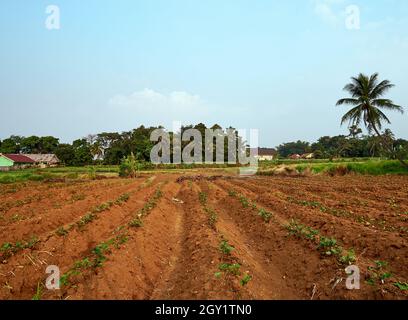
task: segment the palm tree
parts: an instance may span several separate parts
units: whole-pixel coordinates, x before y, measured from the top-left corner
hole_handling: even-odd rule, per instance
[[[351,97],[342,99],[337,102],[336,106],[345,105],[349,105],[354,107],[350,110],[342,117],[341,124],[343,124],[348,121],[350,125],[358,127],[363,120],[363,122],[369,133],[375,132],[378,137],[382,137],[381,132],[383,122],[390,124],[391,122],[382,110],[397,111],[403,114],[404,110],[401,106],[394,104],[392,100],[383,98],[384,94],[394,86],[390,81],[386,80],[379,82],[378,77],[378,73],[368,76],[361,73],[356,77],[352,77],[351,82],[344,87],[344,90],[350,93]],[[404,166],[408,168],[408,166],[401,157],[400,161]]]

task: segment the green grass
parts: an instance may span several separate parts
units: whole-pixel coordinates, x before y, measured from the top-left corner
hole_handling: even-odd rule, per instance
[[[273,169],[283,164],[287,168],[291,168],[295,170],[299,173],[304,173],[307,169],[314,174],[327,174],[331,175],[353,173],[367,175],[403,174],[408,174],[408,170],[397,160],[385,160],[369,158],[358,158],[354,159],[339,159],[331,161],[327,160],[280,160],[261,163],[258,171],[258,175],[273,175]]]
[[[96,178],[98,174],[112,174],[117,175],[118,171],[118,166],[86,166],[82,167],[66,167],[46,168],[42,169],[36,168],[32,168],[5,172],[0,170],[0,183],[9,184],[18,182],[31,181],[43,181],[49,179],[56,179],[60,178],[69,179],[78,179],[82,175],[86,178]],[[90,172],[92,173],[90,176]]]
[[[316,174],[321,173],[336,174],[336,171],[343,171],[347,173],[354,173],[366,175],[374,175],[397,174],[408,174],[408,170],[398,161],[394,160],[368,160],[370,161],[358,162],[330,163],[308,164],[300,164],[295,167],[299,172],[303,172],[306,168],[310,168],[311,172]]]

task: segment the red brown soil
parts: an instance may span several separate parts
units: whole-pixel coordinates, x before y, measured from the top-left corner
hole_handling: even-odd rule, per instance
[[[97,245],[108,240],[131,221],[160,187],[162,195],[144,218],[142,228],[126,228],[128,241],[110,251],[102,266],[88,270],[75,278],[70,286],[54,291],[42,289],[41,299],[375,299],[407,299],[407,293],[395,287],[392,283],[408,281],[407,213],[408,209],[408,177],[392,176],[375,177],[357,176],[329,177],[320,176],[304,177],[238,177],[206,176],[204,171],[202,175],[191,177],[174,174],[157,174],[156,178],[118,179],[72,183],[25,183],[9,193],[4,186],[0,191],[0,243],[26,241],[35,235],[40,240],[33,248],[21,250],[8,257],[3,257],[0,267],[0,299],[32,299],[39,283],[44,283],[46,265],[58,265],[62,274],[72,268],[73,264],[89,256]],[[361,273],[361,290],[350,291],[345,288],[345,267],[334,257],[322,256],[314,242],[289,236],[285,225],[293,219],[317,230],[324,236],[336,238],[344,249],[354,248]],[[130,194],[129,200],[100,213],[82,229],[74,228],[64,236],[56,235],[55,229],[76,222],[94,207],[110,200],[114,200],[124,193]],[[375,266],[375,261],[387,261],[386,271],[392,275],[382,283],[366,284],[367,266]],[[237,198],[229,195],[230,189],[238,192],[274,214],[269,224],[263,221],[256,210],[244,207]],[[237,263],[241,266],[238,276],[219,272],[220,263]],[[224,238],[235,248],[230,255],[223,254],[218,247]],[[217,218],[215,225],[209,224],[208,208],[216,212]],[[245,274],[251,275],[251,280],[244,287],[240,282]],[[199,193],[206,194],[206,203],[200,202]]]

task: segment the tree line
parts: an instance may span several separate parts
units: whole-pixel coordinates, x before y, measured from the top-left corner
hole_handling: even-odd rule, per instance
[[[286,158],[294,154],[298,154],[313,153],[316,159],[350,158],[367,157],[384,157],[394,159],[398,159],[398,155],[404,158],[408,158],[408,141],[403,139],[396,139],[393,133],[387,128],[381,136],[363,135],[361,130],[356,131],[354,127],[350,127],[350,135],[327,136],[323,136],[313,143],[297,140],[299,141],[284,143],[277,147],[277,151],[280,157]],[[383,144],[385,140],[387,145]]]
[[[155,127],[145,127],[143,125],[130,131],[120,132],[104,132],[97,134],[91,134],[83,138],[75,140],[72,144],[64,143],[60,143],[58,138],[50,136],[44,137],[31,136],[27,137],[18,136],[14,135],[0,142],[0,153],[11,154],[23,153],[21,154],[39,153],[43,154],[50,153],[56,154],[63,164],[70,166],[78,166],[96,164],[116,165],[120,164],[123,159],[133,154],[137,161],[150,162],[150,151],[157,142],[150,141],[150,137],[152,132],[157,129],[165,129],[161,126]],[[181,136],[187,129],[196,129],[201,132],[203,146],[205,143],[205,129],[227,131],[217,124],[207,128],[206,124],[201,123],[196,125],[183,126],[180,131]],[[225,138],[224,147],[224,158],[228,159],[228,148],[227,141]],[[191,141],[182,141],[181,145],[182,149]],[[171,145],[171,150],[173,147],[172,143],[174,133],[170,131]],[[203,149],[203,160],[205,151]],[[214,151],[214,161],[216,154]],[[231,127],[227,128],[236,130]],[[215,144],[216,138],[213,139]]]
[[[50,136],[42,137],[32,136],[28,137],[12,136],[0,142],[0,153],[21,153],[25,154],[36,153],[55,153],[64,165],[77,166],[96,164],[116,165],[121,163],[122,159],[133,153],[138,161],[150,162],[150,152],[156,142],[149,141],[152,131],[161,127],[147,127],[141,126],[133,130],[120,133],[116,132],[105,132],[97,134],[91,134],[81,139],[74,140],[72,144],[60,143],[58,138]],[[315,158],[319,159],[367,157],[385,157],[397,159],[399,154],[404,158],[408,158],[408,141],[403,139],[396,139],[390,129],[386,129],[381,136],[364,135],[359,127],[353,126],[349,128],[349,135],[323,136],[313,143],[300,140],[281,144],[276,149],[279,157],[286,158],[293,154],[313,153]],[[181,132],[191,128],[197,129],[201,132],[203,139],[207,126],[201,123],[197,125],[182,126]],[[390,154],[388,146],[384,146],[384,140],[390,145],[394,153]],[[223,130],[218,124],[209,128],[214,130],[218,129]],[[225,159],[227,159],[227,146],[225,142]],[[183,141],[182,146],[183,148],[190,141]],[[170,133],[171,138],[174,133]]]

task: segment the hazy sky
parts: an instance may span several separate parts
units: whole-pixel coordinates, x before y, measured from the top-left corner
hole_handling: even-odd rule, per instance
[[[2,0],[0,4],[0,140],[12,134],[29,135],[55,135],[66,143],[90,133],[130,130],[142,124],[171,126],[172,121],[179,120],[186,124],[200,122],[260,130],[260,145],[275,146],[282,142],[298,139],[313,141],[322,135],[335,135],[347,132],[347,127],[340,128],[339,119],[346,109],[333,107],[337,100],[345,95],[341,90],[353,74],[377,72],[397,85],[388,95],[397,103],[408,107],[408,1],[404,0],[245,0],[54,0],[50,1]],[[46,7],[52,3],[60,8],[60,30],[46,29]],[[391,114],[392,128],[399,137],[408,138],[407,115]],[[360,11],[360,30],[349,30],[345,25],[348,5],[357,5]]]

